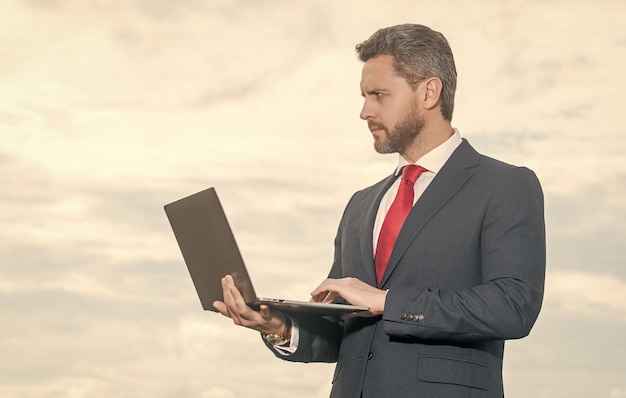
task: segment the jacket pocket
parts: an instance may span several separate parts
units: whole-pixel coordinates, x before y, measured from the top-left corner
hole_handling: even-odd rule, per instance
[[[423,355],[418,358],[418,378],[423,381],[428,382],[453,384],[467,386],[484,390],[489,390],[491,378],[491,369],[486,365],[471,361],[456,358],[440,357]]]

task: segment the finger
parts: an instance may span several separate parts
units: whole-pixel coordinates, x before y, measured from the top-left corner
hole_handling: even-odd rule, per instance
[[[238,309],[235,297],[233,296],[232,291],[234,284],[232,278],[228,275],[221,279],[223,290],[224,301],[226,313],[225,315],[232,319],[234,323],[238,325],[242,325],[241,315]]]
[[[323,301],[322,300],[328,295],[328,292],[324,292],[316,295],[312,295],[310,299],[310,302],[314,302],[318,303]]]
[[[324,291],[320,293],[312,296],[310,300],[311,302],[315,302],[319,303],[328,302],[329,298],[330,295],[334,293],[328,291]]]
[[[234,282],[231,276],[228,275],[222,278],[222,283],[224,299],[225,304],[229,307],[230,311],[237,313],[247,308],[239,291],[234,284]]]
[[[222,286],[224,291],[225,297],[227,294],[229,298],[232,299],[231,302],[235,308],[239,311],[247,311],[249,308],[245,302],[238,288],[237,288],[231,275],[226,275],[222,280]]]
[[[337,293],[333,292],[328,292],[321,302],[324,303],[332,303],[339,296]]]
[[[327,296],[332,289],[333,291],[332,287],[334,284],[334,280],[326,279],[317,287],[311,292],[312,300],[316,302],[322,302]]]
[[[267,305],[262,316],[259,311],[256,311],[249,307],[238,289],[233,284],[228,290],[228,295],[232,298],[231,305],[229,308],[231,316],[236,322],[234,323],[248,327],[261,323],[264,320],[271,319],[271,312]]]
[[[233,323],[234,323],[237,325],[242,325],[242,321],[239,314],[235,311],[234,312],[230,306],[228,306],[226,307],[227,313],[226,317],[227,316],[232,319]]]
[[[227,308],[228,307],[232,307],[233,305],[234,299],[230,291],[230,287],[226,281],[225,278],[222,278],[223,297],[223,301]]]
[[[312,297],[313,296],[317,296],[321,294],[320,293],[324,292],[327,290],[325,286],[327,284],[327,280],[325,280],[319,285],[310,293]]]
[[[249,315],[251,311],[253,312],[249,306],[246,303],[238,289],[235,287],[231,287],[229,291],[234,300],[235,310],[242,315],[247,314]]]
[[[223,302],[219,301],[215,301],[213,302],[213,306],[221,315],[226,316],[228,316],[228,313],[226,305]]]
[[[269,321],[270,320],[272,316],[271,314],[271,310],[268,305],[262,304],[259,309],[259,313],[261,316],[265,321]]]
[[[232,281],[232,280],[229,275],[227,275],[221,279],[221,283],[223,291],[224,301],[228,306],[233,300],[232,296],[230,292],[230,288],[233,286]]]

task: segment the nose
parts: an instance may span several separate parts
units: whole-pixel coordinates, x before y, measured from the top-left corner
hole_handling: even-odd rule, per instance
[[[360,113],[360,118],[363,120],[367,120],[374,117],[374,113],[373,108],[371,104],[371,102],[366,99],[365,98],[362,109]]]

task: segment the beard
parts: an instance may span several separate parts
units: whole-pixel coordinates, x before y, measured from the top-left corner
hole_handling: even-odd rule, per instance
[[[393,129],[375,122],[368,123],[369,127],[381,128],[384,132],[385,139],[375,138],[374,147],[377,152],[382,154],[395,153],[403,153],[415,140],[419,135],[425,124],[424,117],[417,111],[417,107],[412,103],[410,110],[405,117],[396,124]]]

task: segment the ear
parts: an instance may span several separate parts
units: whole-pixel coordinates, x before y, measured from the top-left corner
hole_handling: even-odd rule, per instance
[[[427,79],[423,82],[424,86],[424,107],[430,110],[434,108],[439,105],[441,96],[442,87],[442,83],[440,79],[436,77],[432,77]]]

